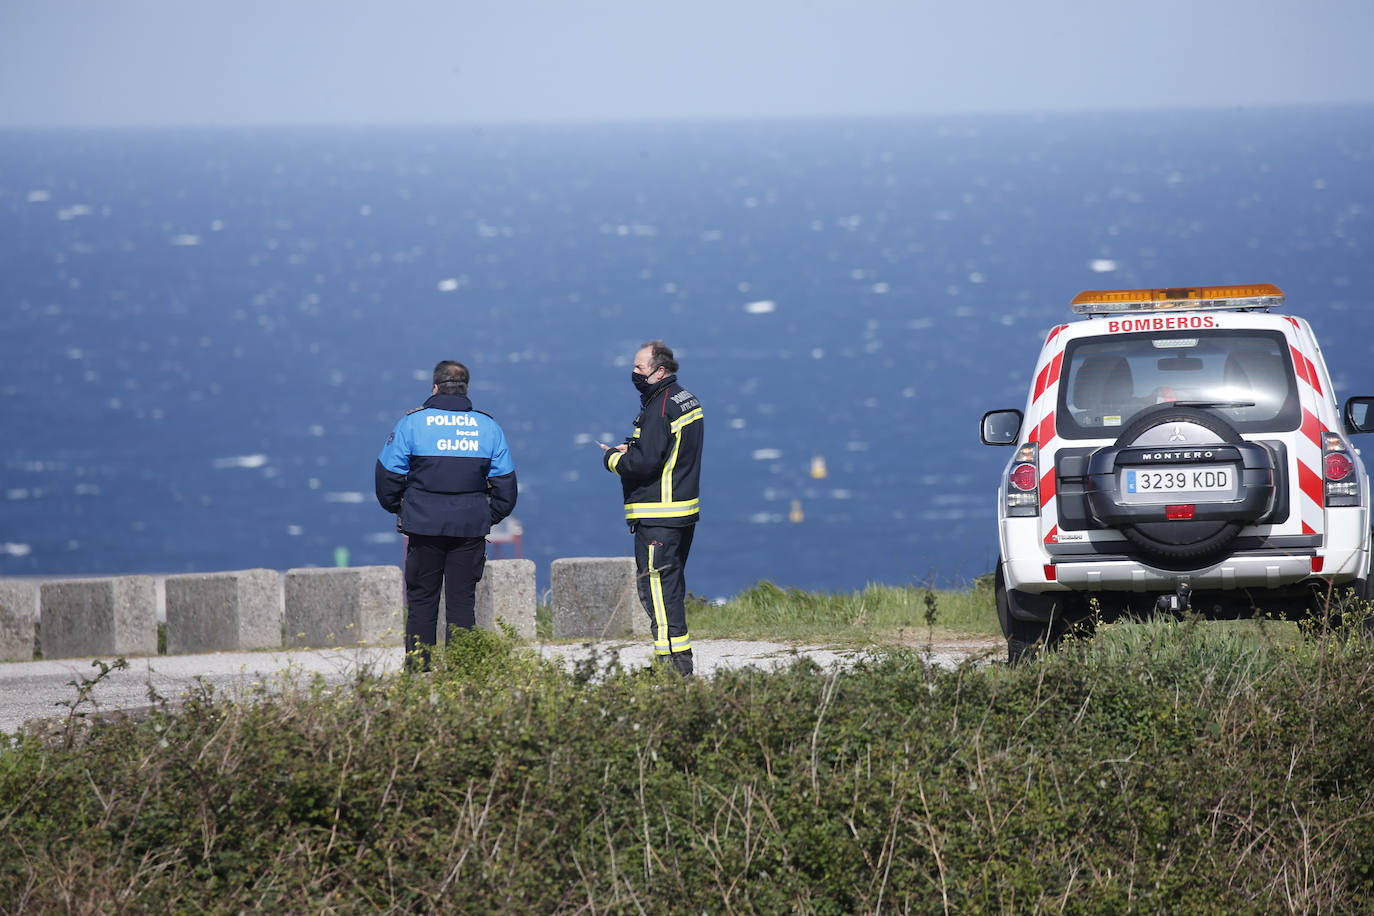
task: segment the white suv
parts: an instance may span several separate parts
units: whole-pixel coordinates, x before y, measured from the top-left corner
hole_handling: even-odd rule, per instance
[[[1319,346],[1306,320],[1269,313],[1283,304],[1283,292],[1271,284],[1240,286],[1083,292],[1071,304],[1084,319],[1050,329],[1038,359],[1025,410],[993,410],[982,416],[980,438],[985,444],[1015,446],[997,493],[1000,558],[996,572],[997,609],[1012,661],[1059,638],[1069,626],[1090,616],[1090,597],[1104,613],[1193,610],[1213,618],[1277,612],[1291,616],[1321,611],[1322,602],[1353,589],[1359,598],[1371,597],[1370,482],[1348,435],[1374,431],[1374,397],[1351,397],[1339,409]]]

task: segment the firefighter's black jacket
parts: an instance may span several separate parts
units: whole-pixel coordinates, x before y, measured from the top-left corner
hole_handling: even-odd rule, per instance
[[[699,483],[704,437],[704,425],[701,405],[695,396],[680,386],[675,375],[670,375],[653,386],[641,397],[641,410],[634,422],[634,434],[626,439],[626,452],[612,449],[603,454],[603,465],[621,478],[627,521],[672,527],[694,524],[699,518]]]

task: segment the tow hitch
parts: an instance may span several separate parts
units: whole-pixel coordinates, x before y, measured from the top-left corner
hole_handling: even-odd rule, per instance
[[[1173,594],[1160,595],[1155,604],[1156,611],[1161,613],[1176,614],[1191,609],[1190,598],[1192,588],[1187,582],[1178,584]]]

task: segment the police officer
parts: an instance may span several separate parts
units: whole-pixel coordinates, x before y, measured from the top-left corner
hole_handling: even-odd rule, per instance
[[[673,352],[660,339],[645,344],[635,353],[632,379],[642,401],[632,435],[615,448],[602,444],[604,467],[621,478],[626,518],[634,537],[638,593],[651,624],[656,662],[668,662],[681,675],[693,674],[693,656],[685,611],[686,587],[684,573],[699,515],[699,484],[704,432],[702,408],[697,398],[678,385]]]
[[[405,634],[408,667],[428,668],[430,649],[435,645],[439,594],[446,585],[446,626],[471,629],[475,623],[475,591],[485,566],[485,537],[493,526],[511,513],[517,501],[517,477],[503,431],[490,415],[474,409],[467,395],[470,374],[463,364],[445,359],[434,367],[432,397],[399,420],[379,455],[375,471],[375,493],[382,508],[398,516],[398,528],[410,537],[404,566],[408,611]]]

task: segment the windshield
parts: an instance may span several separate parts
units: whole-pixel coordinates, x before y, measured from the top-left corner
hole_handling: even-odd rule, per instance
[[[1188,331],[1128,334],[1078,339],[1067,346],[1057,413],[1058,434],[1067,438],[1099,438],[1117,435],[1141,410],[1167,403],[1211,408],[1240,432],[1275,432],[1296,429],[1300,422],[1300,409],[1287,342],[1278,331],[1194,330]]]

